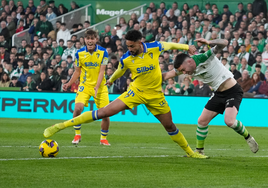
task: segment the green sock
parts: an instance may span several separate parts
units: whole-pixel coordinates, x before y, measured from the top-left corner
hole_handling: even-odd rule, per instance
[[[247,130],[244,125],[243,125],[241,121],[237,120],[236,120],[232,126],[229,128],[231,128],[239,134],[243,136],[245,138],[247,138],[249,134]]]
[[[196,139],[197,137],[196,144],[196,148],[204,148],[204,142],[208,134],[208,125],[206,126],[202,126],[198,124],[196,132]]]

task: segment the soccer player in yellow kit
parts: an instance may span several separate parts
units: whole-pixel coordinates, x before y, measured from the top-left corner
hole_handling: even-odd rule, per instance
[[[118,78],[122,76],[127,69],[130,69],[133,81],[128,90],[107,106],[99,110],[86,112],[77,117],[65,122],[56,124],[44,130],[44,137],[49,137],[53,135],[57,132],[68,127],[83,123],[87,123],[107,117],[113,116],[123,110],[135,107],[141,104],[145,104],[152,114],[161,122],[173,141],[177,143],[187,154],[189,157],[196,158],[208,158],[208,157],[192,150],[181,132],[173,123],[170,109],[161,90],[162,76],[159,64],[158,58],[161,52],[165,50],[176,49],[188,50],[191,54],[195,51],[194,47],[182,44],[162,42],[142,43],[141,40],[142,36],[141,32],[134,30],[130,30],[125,37],[127,46],[129,51],[123,55],[118,66],[118,68],[106,84],[110,85]]]
[[[92,95],[96,105],[98,109],[107,106],[109,103],[108,90],[105,84],[106,81],[104,77],[106,66],[108,62],[108,54],[105,48],[100,46],[96,45],[97,39],[97,35],[96,31],[90,29],[85,32],[85,40],[86,46],[78,50],[75,55],[76,57],[75,67],[75,71],[71,79],[67,84],[63,85],[63,89],[65,90],[69,87],[80,77],[80,85],[79,85],[75,101],[75,108],[73,113],[73,117],[77,117],[83,112],[84,106],[88,107],[88,102]],[[100,145],[110,145],[106,138],[108,134],[109,125],[110,121],[108,116],[102,119],[101,126],[101,134]],[[77,145],[81,140],[81,124],[79,124],[74,126],[75,132],[76,134],[72,142],[72,143]]]

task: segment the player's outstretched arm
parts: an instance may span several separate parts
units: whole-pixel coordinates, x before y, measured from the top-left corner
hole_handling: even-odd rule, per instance
[[[191,45],[191,46],[184,44],[175,43],[169,42],[160,42],[163,44],[164,48],[164,50],[170,50],[175,49],[180,50],[184,50],[188,51],[189,54],[192,55],[194,54],[196,50],[195,46]]]
[[[162,74],[162,79],[163,81],[169,79],[169,78],[173,78],[173,77],[177,76],[177,74],[174,68],[173,70],[163,73]]]
[[[197,42],[201,42],[201,43],[214,46],[215,45],[216,45],[213,52],[215,53],[213,54],[215,54],[222,51],[224,47],[225,48],[228,44],[228,41],[225,39],[221,39],[209,40],[209,41],[203,38],[198,39],[194,40]]]
[[[72,76],[72,77],[69,82],[63,85],[63,90],[66,91],[67,91],[68,87],[70,87],[79,77],[81,73],[81,68],[79,67],[75,67],[75,71]]]
[[[124,72],[125,74],[126,69],[123,65],[122,67],[121,61],[118,66],[118,68],[113,74],[109,80],[108,79],[106,85],[112,85],[112,84],[114,81],[122,76],[123,76]]]

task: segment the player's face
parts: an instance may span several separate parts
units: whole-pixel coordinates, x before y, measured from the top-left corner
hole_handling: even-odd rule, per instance
[[[97,38],[93,35],[86,37],[85,40],[85,44],[87,45],[87,49],[90,51],[92,51],[96,48],[95,47],[97,40]]]
[[[194,72],[196,68],[196,65],[193,59],[191,58],[187,58],[178,69],[179,72],[184,72],[189,75],[192,75]]]
[[[135,56],[139,54],[141,50],[141,41],[139,40],[135,42],[134,41],[126,40],[126,44],[128,49],[131,54]]]

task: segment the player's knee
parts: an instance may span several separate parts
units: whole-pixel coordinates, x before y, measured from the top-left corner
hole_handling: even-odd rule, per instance
[[[207,126],[209,122],[205,119],[201,117],[199,117],[198,120],[198,124],[202,126]]]
[[[81,114],[83,110],[84,109],[80,107],[76,107],[78,108],[75,108],[73,115],[73,117],[75,117]]]
[[[235,120],[236,119],[230,118],[225,118],[224,120],[226,125],[229,127],[230,127],[234,124]]]
[[[103,109],[99,109],[98,112],[98,118],[101,119],[105,119],[109,117],[109,113],[104,109],[106,108],[101,108]]]
[[[106,117],[102,119],[104,122],[108,122],[109,123],[110,122],[110,118],[108,117]]]

